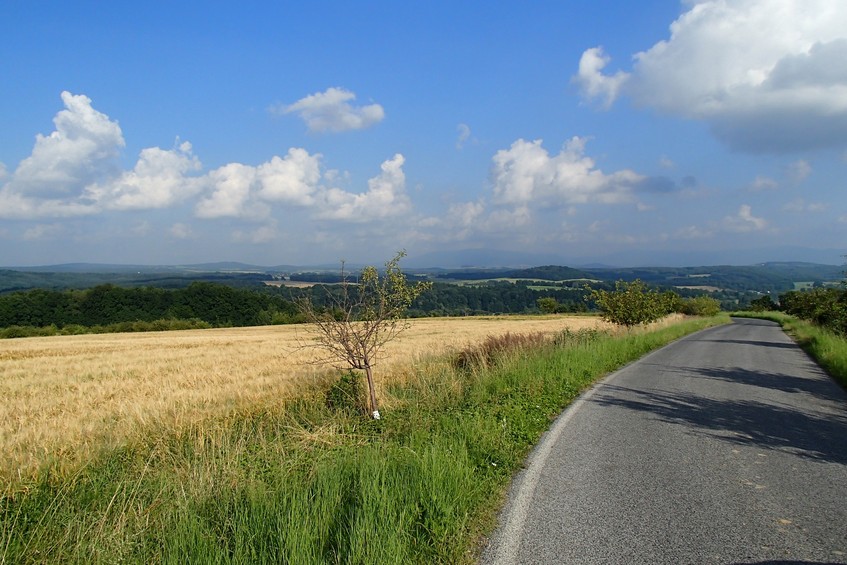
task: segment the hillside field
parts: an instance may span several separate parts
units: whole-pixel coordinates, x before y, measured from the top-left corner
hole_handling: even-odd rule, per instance
[[[165,436],[204,421],[258,406],[275,404],[307,392],[330,375],[332,368],[316,363],[321,353],[308,346],[312,338],[305,325],[255,327],[146,333],[63,336],[0,341],[0,444],[0,484],[11,491],[35,477],[46,464],[66,473],[105,450],[157,435]],[[426,370],[427,364],[442,362],[451,353],[496,334],[549,332],[607,327],[597,316],[500,316],[494,317],[412,319],[410,328],[388,347],[375,372],[381,384],[402,379],[411,372]]]

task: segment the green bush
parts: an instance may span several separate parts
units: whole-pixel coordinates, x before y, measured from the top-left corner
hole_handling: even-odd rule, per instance
[[[720,311],[720,302],[712,297],[704,295],[692,298],[683,301],[682,307],[679,311],[684,314],[688,315],[703,316],[716,316]]]
[[[330,385],[325,395],[325,402],[327,407],[333,410],[339,410],[359,414],[367,414],[367,399],[360,374],[352,370],[348,370],[343,372],[337,380]]]
[[[780,301],[783,311],[793,316],[810,321],[841,335],[847,335],[847,290],[831,288],[816,288],[808,291],[791,291],[780,296]]]
[[[616,282],[614,291],[598,290],[593,290],[590,296],[597,304],[601,311],[604,319],[613,323],[630,327],[655,321],[671,312],[668,298],[651,289],[639,278],[634,281],[628,282],[620,280]]]

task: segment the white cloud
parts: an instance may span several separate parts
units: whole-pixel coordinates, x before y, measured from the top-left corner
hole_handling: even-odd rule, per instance
[[[117,210],[163,208],[195,194],[200,190],[199,180],[186,175],[201,168],[200,162],[191,153],[191,145],[187,142],[172,150],[153,148],[143,149],[134,168],[129,171],[121,171],[119,163],[120,149],[125,145],[120,126],[106,115],[92,108],[89,97],[62,92],[65,109],[58,112],[54,119],[56,130],[47,136],[38,135],[31,155],[23,160],[0,190],[0,217],[13,218],[64,217],[96,214],[105,209]]]
[[[582,56],[578,73],[574,78],[586,98],[602,98],[608,106],[622,93],[629,95],[640,105],[687,118],[706,120],[718,138],[734,148],[756,152],[779,152],[842,144],[847,142],[847,10],[841,0],[704,0],[696,2],[670,26],[670,37],[637,54],[631,74],[604,75],[601,70],[609,61],[598,48],[588,49]]]
[[[469,227],[475,224],[484,212],[486,206],[481,202],[466,202],[449,205],[447,216],[449,223],[453,225],[457,225],[463,227]]]
[[[66,91],[60,94],[66,109],[57,113],[53,121],[57,129],[47,136],[38,134],[32,153],[19,164],[7,186],[8,189],[28,197],[54,197],[77,193],[81,188],[102,178],[116,169],[120,150],[125,144],[120,127],[107,116],[93,109],[89,98],[83,95],[74,95]]]
[[[191,227],[183,223],[174,223],[169,230],[169,233],[174,237],[178,239],[187,239],[192,236],[192,232]]]
[[[320,190],[321,173],[320,166],[320,154],[310,155],[305,149],[291,147],[285,157],[274,156],[271,160],[255,167],[238,163],[230,163],[206,174],[203,182],[212,192],[196,205],[196,214],[201,218],[241,217],[264,218],[269,212],[268,204],[279,203],[300,206],[311,206],[316,204],[315,194]]]
[[[456,148],[460,150],[464,147],[465,143],[470,139],[471,133],[470,127],[466,124],[460,123],[457,127],[458,135],[456,143]]]
[[[482,231],[497,233],[512,233],[512,230],[531,225],[532,214],[528,206],[522,205],[511,210],[499,209],[492,211],[483,223],[481,227]]]
[[[693,225],[689,225],[677,231],[674,236],[675,239],[704,239],[712,237],[713,233],[712,231]]]
[[[661,156],[659,160],[659,164],[662,168],[667,169],[671,169],[675,168],[675,163],[668,157],[664,155],[662,156]]]
[[[367,181],[367,189],[359,194],[336,187],[350,180],[350,173],[321,169],[321,154],[311,154],[303,148],[290,148],[286,154],[256,165],[231,162],[205,173],[189,142],[178,143],[170,150],[153,147],[142,149],[132,170],[123,170],[120,165],[120,148],[124,146],[123,134],[116,121],[93,109],[89,98],[65,93],[61,94],[65,107],[55,116],[56,131],[46,136],[38,135],[32,152],[11,175],[0,166],[0,218],[31,219],[103,215],[131,210],[172,209],[187,202],[196,217],[212,220],[226,218],[262,223],[248,230],[237,225],[232,232],[236,242],[263,243],[278,239],[277,222],[284,218],[295,225],[302,220],[315,219],[331,222],[358,223],[359,236],[370,230],[386,230],[387,223],[367,223],[408,215],[413,207],[405,188],[404,157],[398,154],[382,163],[380,173]],[[40,224],[18,232],[17,237],[31,240],[48,236],[50,224]],[[192,230],[185,222],[176,221],[164,232],[177,239],[192,238]],[[154,232],[150,222],[135,220],[126,228],[138,237]],[[376,114],[365,108],[350,110],[364,121],[356,122],[362,126]],[[352,95],[331,89],[328,94],[346,100]],[[347,241],[349,233],[339,236],[340,243]],[[417,218],[409,218],[408,226],[414,226]],[[285,217],[293,210],[300,215]]]
[[[799,160],[792,163],[788,166],[787,173],[790,180],[796,183],[799,183],[805,180],[812,172],[812,168],[806,160]]]
[[[368,191],[359,194],[351,193],[335,188],[327,189],[322,196],[321,210],[317,214],[318,218],[360,222],[365,222],[374,219],[401,215],[410,211],[411,203],[405,191],[405,175],[402,169],[405,160],[402,155],[396,154],[393,158],[382,163],[380,174],[368,181]]]
[[[750,186],[750,190],[755,191],[773,190],[778,187],[778,183],[774,180],[770,178],[761,175],[757,175],[753,181]]]
[[[201,218],[239,217],[251,215],[250,210],[255,208],[250,206],[252,189],[256,180],[256,168],[251,166],[238,163],[230,163],[212,171],[206,176],[207,182],[212,188],[212,193],[200,201],[195,208],[196,215]]]
[[[575,137],[568,141],[559,154],[551,156],[541,145],[541,140],[530,142],[520,139],[514,142],[508,150],[500,150],[494,155],[492,172],[494,199],[497,204],[562,205],[593,202],[610,204],[632,201],[635,188],[647,179],[629,169],[606,174],[596,167],[594,160],[584,154],[585,139]]]
[[[313,204],[316,187],[321,178],[320,165],[321,154],[310,155],[306,150],[299,148],[291,148],[283,159],[275,155],[270,161],[259,166],[257,172],[257,179],[260,185],[259,196],[267,201],[284,202],[305,206]]]
[[[797,213],[813,212],[821,212],[826,210],[826,205],[818,202],[807,202],[801,198],[797,198],[787,203],[783,206],[783,210],[785,211]]]
[[[184,142],[172,150],[165,150],[156,147],[143,149],[135,166],[131,171],[126,171],[116,178],[103,183],[90,186],[85,189],[85,197],[100,204],[106,208],[121,210],[164,208],[198,193],[201,188],[199,178],[186,176],[187,174],[201,169],[201,162],[191,153],[191,143]]]
[[[355,107],[348,103],[357,97],[354,93],[342,88],[331,87],[324,92],[320,92],[307,96],[288,106],[278,106],[271,108],[272,112],[279,114],[297,113],[306,123],[309,130],[313,132],[340,132],[367,128],[383,120],[385,114],[381,105],[375,104]]]
[[[50,217],[63,218],[96,214],[99,210],[91,204],[72,199],[48,199],[28,197],[15,191],[7,185],[0,189],[0,218],[7,219],[32,219]]]
[[[740,206],[737,214],[732,216],[728,216],[724,218],[724,226],[728,231],[737,232],[747,232],[764,230],[767,226],[767,221],[762,218],[756,217],[752,215],[752,208],[748,205],[744,204]]]
[[[602,47],[596,47],[585,50],[580,59],[578,73],[572,78],[572,82],[577,84],[585,97],[591,99],[600,98],[602,107],[609,108],[618,96],[621,88],[630,76],[627,72],[619,71],[613,75],[603,75],[602,70],[608,65],[610,58],[603,51]]]

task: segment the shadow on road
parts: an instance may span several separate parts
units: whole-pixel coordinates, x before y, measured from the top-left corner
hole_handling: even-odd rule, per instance
[[[792,342],[788,343],[767,341],[747,340],[717,339],[691,339],[690,341],[708,342],[715,343],[726,344],[753,345],[759,347],[766,347],[782,349],[795,349],[799,346]]]
[[[734,367],[732,368],[690,368],[686,370],[701,377],[734,383],[738,383],[790,393],[806,393],[823,400],[839,403],[847,403],[847,396],[839,386],[827,376],[821,372],[820,378],[816,379],[802,377],[781,373],[770,373]]]
[[[693,394],[661,391],[642,391],[608,384],[592,398],[591,402],[646,412],[661,420],[686,426],[696,433],[706,433],[714,437],[734,444],[780,450],[811,459],[842,464],[847,464],[847,417],[840,415],[807,413],[787,406],[750,400],[717,400]]]

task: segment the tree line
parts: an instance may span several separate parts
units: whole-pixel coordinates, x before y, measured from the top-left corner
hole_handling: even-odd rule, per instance
[[[159,320],[199,320],[210,326],[245,326],[269,324],[288,317],[296,318],[296,309],[291,301],[279,296],[247,289],[239,289],[215,283],[196,282],[185,288],[172,290],[151,287],[127,288],[106,284],[83,290],[56,291],[39,289],[0,296],[0,327],[20,326],[39,327],[54,326],[61,328],[68,326],[95,327],[131,322],[153,322]]]
[[[338,301],[341,285],[318,285],[308,288],[283,287],[237,288],[210,282],[195,282],[184,288],[130,287],[104,284],[83,290],[55,290],[39,289],[0,295],[0,327],[5,337],[57,333],[83,333],[93,328],[97,331],[143,331],[192,327],[228,327],[297,323],[305,321],[297,306],[299,301],[308,300],[318,308],[331,310]],[[408,317],[487,315],[492,314],[569,313],[600,310],[590,288],[560,286],[536,287],[526,282],[493,281],[481,284],[463,285],[436,282],[412,302],[407,312]],[[612,283],[599,283],[595,289],[613,289]],[[48,328],[37,332],[33,328]]]
[[[783,312],[814,323],[838,334],[847,335],[847,289],[843,288],[817,288],[801,291],[790,291],[779,295],[779,302],[775,303],[768,294],[751,303],[751,308],[760,311],[774,310]]]

